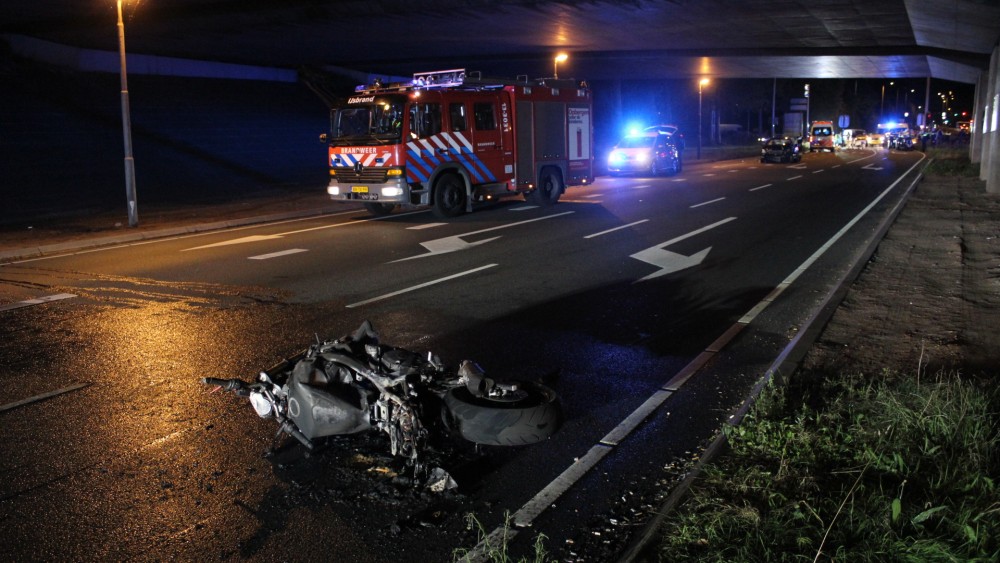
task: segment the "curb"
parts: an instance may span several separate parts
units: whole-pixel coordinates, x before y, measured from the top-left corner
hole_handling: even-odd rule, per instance
[[[923,180],[923,172],[933,159],[929,159],[907,188],[905,194],[879,225],[872,239],[856,257],[854,264],[846,271],[812,312],[795,338],[781,351],[751,390],[749,394],[737,410],[719,430],[694,466],[673,489],[641,532],[619,556],[618,563],[643,563],[659,560],[654,551],[659,544],[659,530],[668,516],[679,505],[704,468],[723,452],[727,443],[725,425],[737,427],[756,401],[761,392],[773,381],[781,383],[793,374],[809,349],[822,332],[823,328],[836,311],[854,281],[874,254],[919,183]]]

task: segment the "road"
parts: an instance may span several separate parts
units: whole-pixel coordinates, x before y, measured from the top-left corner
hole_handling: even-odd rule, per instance
[[[421,210],[372,220],[359,211],[18,262],[0,267],[1,363],[0,434],[5,454],[0,462],[0,520],[5,523],[0,552],[7,559],[289,558],[302,560],[335,552],[352,561],[448,560],[441,546],[473,547],[476,535],[453,536],[464,511],[471,509],[490,532],[511,512],[519,529],[514,550],[529,550],[530,539],[543,532],[558,551],[588,550],[594,516],[617,522],[626,496],[650,500],[663,485],[665,468],[696,456],[806,319],[834,279],[869,240],[876,224],[898,201],[921,154],[856,149],[835,154],[810,154],[798,165],[741,161],[687,165],[679,176],[602,178],[591,187],[571,189],[556,207],[534,207],[515,200],[493,204],[446,223]],[[465,452],[451,471],[461,485],[461,502],[448,497],[394,505],[399,512],[421,506],[421,515],[387,514],[386,494],[374,500],[338,493],[337,478],[367,470],[349,450],[311,459],[262,459],[275,427],[232,398],[206,394],[195,384],[201,376],[247,377],[304,347],[316,337],[347,334],[365,318],[373,321],[386,342],[420,351],[433,350],[448,362],[474,358],[492,375],[542,378],[559,392],[567,415],[565,427],[545,444],[516,449]],[[423,538],[425,551],[414,551],[414,538]]]

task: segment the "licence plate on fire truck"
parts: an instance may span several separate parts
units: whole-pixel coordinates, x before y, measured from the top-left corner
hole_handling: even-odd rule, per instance
[[[369,187],[367,186],[353,186],[351,191],[354,193],[368,193],[369,191]]]

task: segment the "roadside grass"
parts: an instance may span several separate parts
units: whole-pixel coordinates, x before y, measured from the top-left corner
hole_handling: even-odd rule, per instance
[[[487,562],[492,563],[513,563],[514,561],[508,551],[508,540],[512,517],[510,513],[506,513],[504,523],[495,537],[487,532],[477,517],[471,513],[466,515],[467,529],[476,531],[479,544],[479,550],[474,550],[459,548],[453,551],[453,560],[457,563]],[[517,563],[547,563],[552,561],[545,546],[546,534],[537,534],[534,539],[533,552],[530,557],[523,557],[516,559]]]
[[[772,386],[765,390],[740,426],[726,428],[730,451],[705,468],[682,505],[669,515],[661,528],[660,561],[1000,561],[1000,495],[996,481],[1000,465],[999,394],[990,381],[963,378],[957,374],[939,374],[932,382],[898,374],[821,376],[801,372],[788,387]]]
[[[924,173],[943,176],[978,177],[980,173],[980,164],[971,162],[967,146],[960,148],[928,148],[927,156],[933,159],[926,169]]]

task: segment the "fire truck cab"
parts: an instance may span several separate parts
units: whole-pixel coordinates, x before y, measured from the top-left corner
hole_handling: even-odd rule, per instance
[[[385,215],[398,206],[430,205],[437,216],[447,218],[471,211],[473,203],[518,194],[538,205],[554,205],[567,186],[587,184],[593,182],[591,100],[589,89],[570,80],[486,79],[460,69],[416,74],[410,83],[359,86],[355,93],[331,107],[330,133],[320,136],[328,145],[330,179],[327,192],[334,201],[361,201],[371,214]]]

